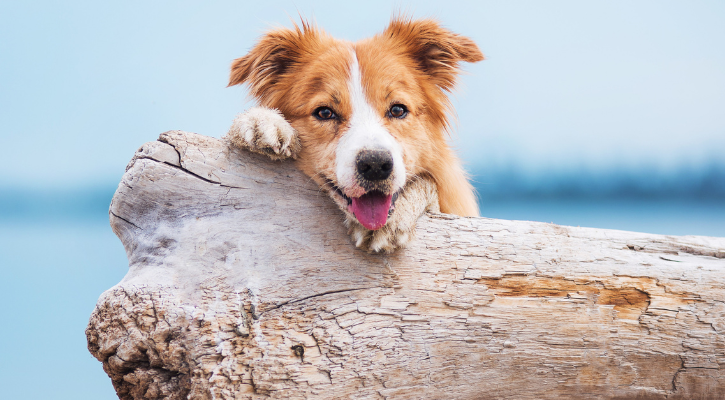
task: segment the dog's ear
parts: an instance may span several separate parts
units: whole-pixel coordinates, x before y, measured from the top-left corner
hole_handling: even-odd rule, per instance
[[[459,61],[473,62],[482,61],[484,57],[475,42],[467,37],[461,36],[441,27],[436,21],[428,19],[418,20],[411,20],[405,17],[394,17],[390,24],[383,34],[396,42],[402,49],[410,54],[417,63],[420,69],[430,77],[440,89],[449,91],[453,88],[459,69],[458,65]]]
[[[305,49],[309,48],[310,44],[317,41],[319,34],[318,30],[305,21],[301,21],[302,28],[295,24],[294,29],[281,28],[270,31],[261,38],[248,54],[233,61],[231,67],[229,86],[247,83],[253,96],[261,100],[265,100],[268,94],[274,90],[276,85],[285,74],[299,63]]]

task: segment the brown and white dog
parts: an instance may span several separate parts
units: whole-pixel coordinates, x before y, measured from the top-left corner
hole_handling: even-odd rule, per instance
[[[446,142],[450,104],[446,94],[454,87],[460,61],[475,62],[484,58],[473,40],[448,31],[432,20],[412,20],[399,17],[393,19],[385,31],[371,38],[354,43],[335,39],[306,22],[292,29],[276,29],[265,34],[247,55],[233,61],[229,85],[247,84],[260,105],[238,116],[226,137],[232,144],[265,154],[276,159],[295,158],[300,169],[324,189],[346,214],[346,224],[356,245],[374,252],[390,252],[412,240],[418,217],[428,210],[467,216],[478,216],[476,198],[458,159]]]

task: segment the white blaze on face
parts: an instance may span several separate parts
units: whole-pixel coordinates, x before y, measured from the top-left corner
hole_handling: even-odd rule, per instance
[[[352,57],[350,79],[347,83],[352,105],[352,112],[348,129],[340,139],[336,149],[336,175],[340,187],[349,197],[358,197],[364,193],[361,189],[356,190],[352,188],[358,188],[356,184],[356,160],[358,153],[362,150],[388,150],[392,156],[394,165],[392,173],[393,191],[401,189],[406,180],[406,173],[402,155],[402,147],[386,129],[381,116],[382,110],[377,110],[371,105],[366,97],[363,89],[360,68],[356,55],[353,50]]]

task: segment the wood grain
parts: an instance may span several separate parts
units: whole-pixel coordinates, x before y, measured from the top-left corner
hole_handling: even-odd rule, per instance
[[[102,362],[121,399],[586,399],[725,399],[725,238],[679,237],[430,213],[419,219],[415,242],[391,255],[372,255],[355,249],[342,226],[343,217],[332,201],[289,162],[280,162],[232,148],[220,140],[174,130],[143,146],[132,159],[110,206],[111,226],[124,244],[130,261],[127,277],[100,297],[86,330],[90,352]]]

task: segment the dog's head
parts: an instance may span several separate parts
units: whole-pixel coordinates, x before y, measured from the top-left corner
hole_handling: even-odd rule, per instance
[[[384,32],[372,38],[355,43],[335,39],[305,22],[293,29],[277,29],[266,34],[247,55],[234,61],[231,70],[230,85],[248,83],[252,94],[262,106],[279,109],[298,132],[302,148],[297,160],[302,170],[328,191],[343,210],[354,215],[363,226],[372,230],[382,228],[393,209],[395,199],[408,180],[420,175],[429,175],[443,162],[440,149],[446,148],[445,135],[449,105],[446,94],[454,85],[460,61],[474,62],[484,59],[474,41],[446,30],[433,21],[395,18]]]

